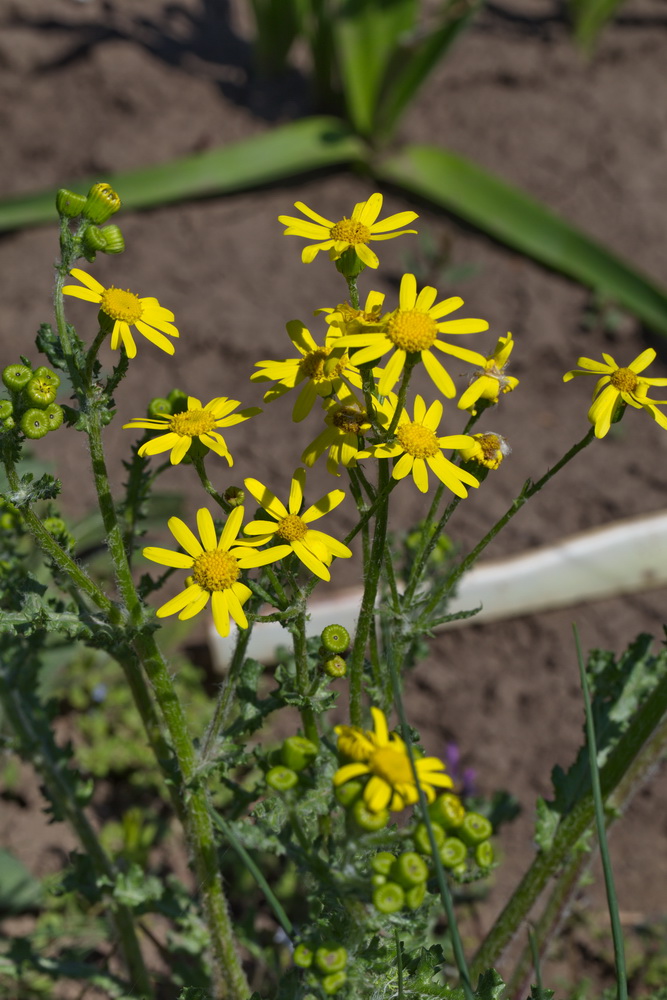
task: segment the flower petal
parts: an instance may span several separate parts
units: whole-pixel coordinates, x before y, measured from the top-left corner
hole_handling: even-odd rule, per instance
[[[207,508],[201,508],[197,511],[196,520],[199,533],[204,550],[208,552],[216,550],[217,546],[217,537],[212,515]]]
[[[206,592],[196,583],[190,586],[156,610],[157,617],[165,617],[178,612],[188,605],[199,599],[200,595]]]
[[[254,478],[245,478],[244,483],[245,487],[262,507],[276,519],[281,519],[288,516],[288,510],[277,497],[262,484]]]
[[[216,629],[221,636],[226,637],[229,633],[230,627],[228,597],[230,592],[224,591],[215,591],[212,595],[212,611],[213,619]]]
[[[189,555],[195,558],[201,555],[204,551],[199,541],[188,526],[179,517],[171,517],[168,522],[169,529],[176,540],[186,551]]]
[[[162,565],[175,568],[188,569],[192,567],[194,562],[193,557],[184,553],[158,547],[149,546],[143,549],[142,553],[145,558]]]

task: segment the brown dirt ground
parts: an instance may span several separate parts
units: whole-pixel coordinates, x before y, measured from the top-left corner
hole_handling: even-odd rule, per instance
[[[664,195],[667,113],[663,93],[667,10],[662,0],[630,1],[588,62],[572,46],[556,0],[510,0],[490,7],[424,89],[403,125],[403,139],[440,142],[516,183],[663,283],[667,274],[667,205]],[[0,186],[3,197],[155,163],[257,134],[307,109],[303,82],[296,73],[277,88],[260,87],[249,78],[242,19],[221,0],[146,0],[139,6],[127,0],[5,0],[0,17],[0,120],[3,135]],[[339,217],[372,190],[361,176],[338,172],[237,196],[122,216],[128,252],[94,264],[98,280],[156,296],[176,314],[183,335],[174,361],[144,342],[117,399],[122,420],[142,414],[148,395],[164,395],[175,383],[200,397],[238,393],[247,405],[261,396],[246,380],[256,360],[284,352],[284,322],[341,298],[340,282],[322,260],[303,271],[296,242],[285,241],[275,219],[299,197],[327,217]],[[534,797],[548,792],[551,765],[570,763],[581,736],[582,713],[571,632],[576,619],[585,645],[621,650],[640,630],[659,635],[665,616],[665,591],[452,632],[439,637],[408,685],[410,715],[432,753],[454,738],[485,793],[504,786],[519,798],[525,813],[501,838],[504,861],[480,917],[486,927],[533,854],[530,837]],[[443,294],[462,293],[469,314],[488,317],[492,330],[476,342],[484,349],[510,329],[517,341],[513,371],[523,383],[492,419],[514,448],[511,458],[462,508],[453,529],[464,545],[495,521],[528,475],[536,477],[584,433],[589,384],[561,385],[561,375],[582,354],[598,356],[603,349],[628,360],[649,344],[659,350],[654,374],[667,375],[665,344],[626,317],[615,330],[581,323],[591,297],[578,286],[533,264],[442,213],[385,189],[387,211],[418,210],[421,230],[432,234],[449,267],[471,267],[468,276],[452,285],[446,273],[434,278]],[[512,554],[618,518],[658,510],[664,505],[666,438],[651,421],[631,413],[614,435],[590,449],[510,524],[488,555]],[[35,329],[48,317],[55,229],[39,228],[0,237],[2,364],[30,351]],[[612,844],[622,910],[648,918],[664,914],[667,832],[660,782],[652,782],[617,826]],[[255,474],[280,492],[313,432],[308,422],[276,437],[266,423],[248,422],[234,433],[234,482]],[[31,793],[32,809],[20,814],[3,803],[2,839],[40,874],[70,841],[60,827],[45,827]],[[48,457],[58,465],[68,511],[79,516],[92,505],[83,439],[63,433],[48,438]],[[374,285],[392,294],[406,263],[409,243],[397,241],[382,245],[382,267]],[[589,970],[575,947],[544,971],[546,983]],[[422,516],[416,494],[407,483],[397,493],[396,524]],[[106,434],[111,467],[117,477],[127,440],[118,423]],[[164,487],[184,492],[190,508],[200,496],[181,468],[167,476]],[[577,904],[603,919],[604,903],[599,878]],[[71,317],[83,333],[92,317],[86,304],[72,303]],[[333,586],[354,582],[355,567],[337,565]],[[288,420],[290,402],[271,411]],[[313,491],[328,480],[320,469]]]

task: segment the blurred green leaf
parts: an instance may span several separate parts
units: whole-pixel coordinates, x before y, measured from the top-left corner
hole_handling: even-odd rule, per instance
[[[631,266],[535,200],[461,156],[432,146],[413,145],[404,148],[397,154],[375,163],[373,169],[375,176],[420,196],[464,219],[503,243],[587,285],[628,309],[654,330],[667,335],[667,293]]]
[[[590,51],[596,42],[597,37],[604,26],[614,15],[623,0],[570,0],[569,7],[574,26],[574,32],[577,42],[585,49]]]
[[[302,26],[301,0],[249,0],[256,24],[256,34],[254,40],[254,54],[259,71],[268,75],[286,70],[289,51]]]
[[[43,894],[41,883],[33,877],[21,862],[5,850],[0,850],[0,913],[20,913],[37,908],[41,902]]]
[[[383,135],[391,135],[405,110],[427,78],[480,8],[482,0],[449,0],[440,15],[440,25],[429,33],[410,39],[404,47],[396,51],[386,76],[385,89],[377,115],[376,129]]]
[[[250,139],[153,167],[143,168],[104,178],[119,191],[125,208],[144,208],[189,198],[226,194],[250,189],[319,168],[350,163],[363,157],[364,145],[341,120],[319,116],[304,119],[272,129]],[[0,231],[56,221],[55,191],[0,201]],[[64,184],[74,191],[84,193],[99,177]]]

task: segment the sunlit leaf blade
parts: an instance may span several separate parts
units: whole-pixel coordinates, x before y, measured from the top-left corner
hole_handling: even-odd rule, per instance
[[[376,106],[390,60],[404,34],[414,26],[418,8],[414,0],[345,0],[332,23],[337,58],[348,115],[355,129],[362,134],[369,135],[373,132]]]
[[[410,191],[459,216],[505,244],[593,288],[603,296],[628,309],[654,330],[667,334],[667,292],[622,260],[535,200],[459,155],[435,147],[414,145],[405,147],[399,153],[373,164],[375,176]]]
[[[157,166],[134,170],[112,176],[96,177],[64,185],[77,192],[86,193],[90,184],[98,180],[108,181],[119,191],[124,208],[144,208],[190,198],[226,194],[249,189],[319,168],[350,163],[363,157],[364,145],[340,120],[328,117],[311,117],[275,128],[249,139]],[[55,221],[55,190],[0,202],[0,231]]]
[[[481,6],[481,0],[451,0],[442,12],[440,26],[428,34],[409,41],[405,47],[397,51],[386,76],[385,86],[377,116],[377,127],[383,135],[391,135],[401,117],[421,86],[461,33],[468,25]]]
[[[593,47],[598,35],[604,26],[614,15],[623,0],[570,0],[570,10],[574,25],[574,31],[576,39],[585,49],[589,50]]]

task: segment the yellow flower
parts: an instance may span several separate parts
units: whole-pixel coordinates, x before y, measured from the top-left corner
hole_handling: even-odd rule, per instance
[[[356,458],[363,447],[363,436],[372,430],[372,423],[364,405],[351,391],[339,393],[338,400],[328,400],[324,402],[326,427],[303,452],[301,459],[307,467],[312,467],[316,460],[328,449],[327,469],[332,475],[340,476],[339,464],[347,468],[356,466]],[[397,400],[393,393],[382,403],[375,401],[374,420],[381,426],[388,427]]]
[[[511,448],[505,439],[500,435],[490,433],[480,433],[472,435],[470,445],[459,449],[460,454],[463,461],[474,461],[490,469],[494,470],[498,468],[504,457],[511,453]]]
[[[401,457],[394,467],[392,477],[399,480],[411,473],[415,484],[420,491],[425,493],[429,488],[428,467],[432,470],[444,485],[459,497],[467,497],[467,491],[464,484],[474,487],[479,486],[479,481],[470,473],[462,469],[444,457],[442,448],[459,449],[472,446],[473,440],[472,436],[460,434],[438,437],[436,432],[441,420],[443,411],[442,403],[437,399],[427,410],[422,396],[416,395],[414,406],[414,420],[410,420],[406,410],[401,411],[394,441],[370,446],[367,451],[357,453],[357,459],[372,456],[383,458]]]
[[[393,811],[399,811],[419,800],[418,787],[415,780],[406,744],[396,733],[389,734],[385,716],[378,708],[371,708],[374,724],[374,732],[365,731],[356,727],[338,726],[334,730],[339,736],[339,747],[345,756],[355,757],[355,762],[343,765],[334,775],[333,781],[335,788],[351,779],[370,774],[363,793],[364,802],[370,811],[379,812],[387,808]],[[428,757],[415,760],[419,786],[430,803],[436,798],[435,788],[452,788],[453,782],[445,772],[445,765],[438,757]],[[356,741],[352,734],[356,730]]]
[[[326,307],[316,310],[316,314],[325,313],[326,322],[340,335],[362,333],[370,329],[379,330],[382,319],[382,307],[385,297],[384,293],[369,291],[363,309],[356,309],[347,302],[340,304],[334,309]]]
[[[164,418],[134,418],[122,428],[138,428],[166,432],[140,446],[138,452],[139,456],[160,454],[171,449],[170,461],[172,465],[180,463],[190,448],[193,438],[197,438],[206,446],[227,460],[229,466],[233,466],[233,461],[224,438],[214,429],[218,427],[229,427],[241,422],[262,411],[255,407],[242,410],[232,416],[232,411],[240,405],[239,401],[217,396],[203,407],[199,399],[189,396],[187,402],[187,410]]]
[[[126,351],[128,358],[133,359],[138,351],[129,326],[134,326],[143,336],[168,354],[174,354],[175,347],[164,334],[175,338],[179,337],[179,331],[173,324],[174,314],[159,305],[158,300],[152,297],[141,298],[128,290],[123,290],[113,287],[106,288],[90,275],[80,269],[74,268],[69,273],[87,286],[68,285],[64,286],[63,293],[91,302],[99,303],[101,312],[113,322],[111,337],[111,348],[116,349],[122,344]]]
[[[324,346],[318,346],[307,328],[298,320],[287,322],[287,331],[294,345],[300,353],[300,357],[278,361],[262,361],[255,364],[260,370],[249,377],[252,382],[274,381],[278,383],[264,394],[264,402],[273,401],[301,383],[305,382],[294,405],[292,416],[295,422],[299,422],[307,416],[318,396],[327,396],[340,392],[345,386],[345,377],[358,387],[362,383],[357,371],[350,363],[344,349],[337,346],[338,332],[332,330],[327,333]]]
[[[429,375],[439,390],[447,397],[454,397],[456,391],[451,377],[432,352],[433,348],[473,364],[484,365],[486,360],[480,353],[451,345],[437,338],[439,334],[467,334],[488,330],[488,323],[480,319],[462,319],[441,321],[443,317],[458,309],[463,303],[462,299],[454,297],[435,303],[437,292],[433,286],[425,286],[417,295],[417,284],[414,274],[404,274],[401,283],[399,297],[399,308],[385,316],[381,330],[342,335],[339,344],[349,348],[360,347],[350,358],[355,366],[374,361],[390,351],[394,351],[377,386],[381,395],[385,395],[394,387],[404,368],[408,355],[419,355]]]
[[[648,347],[626,367],[619,367],[610,355],[603,353],[604,364],[586,357],[580,357],[577,362],[583,370],[572,370],[563,375],[563,381],[570,381],[574,376],[595,374],[599,377],[594,390],[593,402],[588,412],[588,418],[595,428],[595,436],[600,439],[607,434],[612,421],[619,417],[625,403],[637,409],[644,408],[662,428],[667,429],[667,416],[657,409],[657,405],[666,405],[667,401],[649,400],[647,394],[650,386],[667,386],[667,378],[644,378],[639,375],[656,357],[656,351]]]
[[[296,202],[294,206],[312,222],[289,216],[279,216],[279,221],[288,227],[283,234],[300,236],[316,242],[302,250],[302,262],[311,262],[321,250],[327,250],[332,261],[339,258],[343,252],[352,248],[363,263],[372,268],[377,268],[379,264],[377,256],[367,245],[370,241],[385,240],[416,231],[412,230],[388,231],[409,224],[418,217],[416,213],[407,211],[395,214],[377,223],[383,202],[383,194],[373,193],[368,200],[355,205],[351,219],[346,217],[336,222],[325,219],[301,202]]]
[[[346,495],[342,490],[332,491],[301,513],[305,480],[305,469],[297,469],[292,480],[287,508],[265,486],[254,478],[245,479],[245,487],[274,521],[264,520],[251,521],[244,529],[246,534],[256,536],[252,541],[244,542],[250,546],[260,546],[267,542],[279,542],[260,552],[248,550],[243,555],[239,564],[244,568],[264,566],[283,558],[293,552],[309,570],[320,578],[328,581],[330,577],[328,567],[334,557],[345,558],[351,557],[352,553],[348,547],[331,536],[310,527],[311,523],[337,507]]]
[[[245,511],[242,506],[234,509],[229,516],[218,541],[212,516],[206,507],[197,511],[197,524],[201,543],[183,521],[175,516],[169,519],[168,526],[177,542],[185,549],[185,553],[157,547],[147,547],[142,551],[145,558],[165,566],[191,570],[191,576],[186,579],[186,589],[156,610],[159,618],[178,613],[179,620],[189,619],[205,608],[210,598],[215,626],[221,636],[229,635],[230,628],[230,615],[240,628],[248,628],[248,622],[242,607],[253,592],[239,580],[241,569],[236,551],[230,551],[233,546],[238,546],[237,537]]]
[[[508,332],[507,337],[500,337],[493,353],[485,359],[482,370],[472,373],[470,384],[458,401],[457,406],[463,410],[468,410],[473,414],[477,413],[476,406],[479,400],[487,400],[493,403],[497,403],[500,393],[507,393],[513,390],[520,381],[516,378],[505,374],[508,360],[514,345],[512,334]]]

